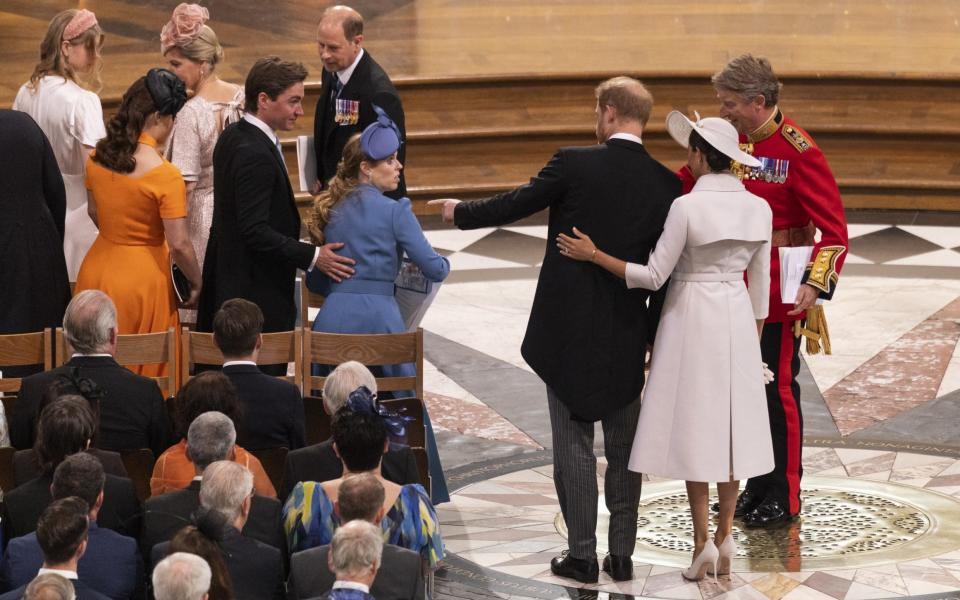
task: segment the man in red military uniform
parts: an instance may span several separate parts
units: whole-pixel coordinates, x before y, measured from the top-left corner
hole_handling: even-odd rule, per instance
[[[828,300],[832,297],[848,245],[847,224],[839,191],[826,159],[809,135],[780,111],[777,105],[781,85],[777,79],[768,60],[747,54],[734,59],[711,78],[721,104],[720,114],[734,125],[740,134],[741,148],[759,159],[763,165],[753,168],[735,165],[735,171],[749,191],[767,200],[773,212],[772,254],[770,264],[770,307],[761,338],[761,350],[764,361],[775,374],[775,381],[765,385],[776,467],[770,474],[749,479],[738,500],[735,514],[751,527],[766,527],[788,521],[799,513],[803,424],[798,383],[800,332],[816,337],[817,322],[822,323],[822,310],[815,305],[818,299]],[[785,305],[781,297],[779,247],[814,246],[795,301]],[[685,166],[680,172],[685,193],[692,188],[694,180]],[[820,231],[820,240],[815,242],[815,230]],[[798,327],[803,319],[808,327]],[[822,341],[829,352],[828,340]]]

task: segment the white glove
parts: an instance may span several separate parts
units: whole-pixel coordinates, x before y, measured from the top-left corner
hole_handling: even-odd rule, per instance
[[[769,369],[767,363],[762,362],[762,368],[764,384],[768,384],[774,381],[775,377],[773,372]]]

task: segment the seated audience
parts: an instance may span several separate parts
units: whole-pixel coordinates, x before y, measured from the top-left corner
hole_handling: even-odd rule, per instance
[[[213,324],[214,340],[224,357],[223,372],[236,387],[242,410],[242,417],[238,432],[238,444],[249,450],[284,447],[294,450],[305,446],[305,431],[303,401],[297,386],[262,372],[256,362],[262,343],[263,314],[257,305],[245,299],[236,298],[225,301],[214,317]]]
[[[370,588],[380,568],[383,540],[377,527],[363,520],[355,520],[346,523],[334,534],[328,559],[328,567],[337,575],[331,589],[324,597],[330,600],[374,600]]]
[[[425,600],[425,592],[419,555],[410,550],[387,544],[382,546],[381,566],[368,591],[378,600]],[[344,480],[339,489],[339,496],[334,508],[342,522],[349,523],[355,520],[363,520],[379,527],[384,515],[383,505],[385,494],[383,486],[375,476],[368,474],[354,476]],[[330,546],[321,546],[294,553],[291,558],[290,574],[287,581],[288,597],[294,600],[301,600],[318,596],[331,589],[337,576],[328,568]]]
[[[221,412],[207,412],[198,416],[189,427],[187,434],[187,451],[192,459],[195,475],[186,488],[150,498],[145,503],[144,525],[141,540],[141,548],[148,559],[155,544],[169,540],[183,527],[190,522],[190,516],[200,505],[202,474],[209,465],[218,461],[229,460],[234,444],[236,434],[233,421]],[[280,504],[276,499],[253,495],[250,516],[243,529],[243,534],[277,548],[282,548],[284,544],[279,526]]]
[[[155,600],[211,600],[209,593],[211,586],[211,568],[204,559],[191,553],[177,552],[170,555],[157,564],[153,571],[152,578],[153,592]]]
[[[41,472],[37,477],[15,488],[4,495],[2,524],[4,539],[8,540],[25,535],[35,530],[38,516],[51,501],[51,486],[55,470],[67,457],[87,449],[96,428],[95,418],[86,400],[78,396],[65,396],[46,406],[41,413],[37,428],[37,437],[34,449],[41,467]],[[98,513],[98,525],[132,537],[139,535],[140,521],[140,505],[131,480],[106,474],[104,486],[104,501]]]
[[[86,502],[90,509],[86,552],[78,563],[78,574],[90,587],[116,600],[123,600],[142,596],[143,567],[136,540],[97,526],[97,517],[104,500],[105,473],[99,461],[88,454],[81,452],[66,458],[55,470],[51,490],[54,501],[74,496]],[[0,565],[0,584],[5,591],[22,586],[33,578],[43,563],[43,554],[35,532],[10,540]]]
[[[341,461],[334,451],[332,439],[291,452],[287,456],[279,497],[283,500],[287,499],[295,484],[302,481],[327,481],[339,478],[343,474]],[[348,403],[349,396],[363,385],[375,395],[377,390],[376,380],[371,372],[359,362],[349,361],[337,366],[325,381],[323,391],[324,410],[331,416]],[[401,485],[421,482],[412,450],[408,447],[392,443],[382,459],[382,474],[385,479]]]
[[[283,523],[289,549],[291,553],[318,546],[329,544],[334,532],[342,521],[334,509],[341,485],[346,479],[359,474],[373,474],[385,488],[385,498],[382,505],[385,514],[381,522],[385,540],[389,543],[413,550],[433,567],[443,558],[443,544],[440,536],[439,522],[426,490],[419,484],[398,485],[383,478],[381,474],[381,460],[387,445],[386,427],[380,417],[369,412],[352,411],[344,406],[333,417],[332,428],[334,446],[343,463],[343,477],[329,482],[299,482],[294,488],[283,509]]]
[[[164,451],[155,463],[150,483],[151,495],[155,496],[187,487],[198,474],[186,452],[188,428],[197,416],[205,412],[218,411],[228,416],[237,428],[242,421],[242,413],[236,389],[227,377],[219,372],[207,371],[189,380],[179,391],[174,401],[174,419],[177,433],[181,436],[180,442]],[[276,491],[258,459],[239,446],[234,446],[229,459],[248,468],[254,475],[256,492],[261,495],[276,498]]]
[[[43,573],[35,577],[26,587],[23,598],[25,600],[76,600],[76,593],[73,585],[70,580],[56,573]]]
[[[60,375],[48,385],[38,408],[42,411],[45,406],[66,395],[80,396],[84,398],[94,416],[94,423],[98,428],[99,418],[99,405],[103,392],[92,380],[76,376],[75,371],[67,375]],[[15,485],[21,485],[40,474],[41,468],[37,453],[32,448],[15,451],[13,459]],[[104,471],[108,474],[125,478],[129,477],[120,453],[94,447],[97,443],[99,431],[95,428],[90,447],[84,451],[97,458],[103,466]]]
[[[71,580],[77,596],[80,600],[109,600],[108,596],[104,595],[90,587],[86,581],[78,578],[78,562],[86,551],[88,534],[88,518],[89,508],[86,502],[76,497],[70,497],[54,501],[45,508],[36,523],[37,539],[43,554],[42,566],[37,575],[53,572]],[[21,600],[26,591],[27,585],[23,585],[0,596],[0,600]]]
[[[12,415],[8,415],[10,423],[11,443],[15,448],[26,449],[33,445],[36,421],[41,408],[41,398],[46,388],[57,376],[71,374],[76,368],[77,376],[93,380],[103,392],[99,402],[99,434],[96,447],[115,451],[150,448],[156,457],[171,444],[169,421],[160,389],[152,379],[137,375],[118,364],[114,358],[117,341],[117,317],[114,302],[100,290],[85,290],[74,296],[67,308],[63,322],[64,335],[74,354],[63,366],[25,378]]]
[[[217,544],[229,573],[237,600],[263,600],[267,598],[282,600],[285,596],[282,575],[282,557],[279,549],[245,536],[241,532],[250,514],[253,491],[253,478],[248,469],[229,461],[218,461],[208,466],[204,471],[200,493],[201,508],[195,515],[197,531]],[[192,531],[178,533],[171,542],[166,542],[156,545],[151,553],[154,565],[172,551],[181,551],[178,538],[181,534],[192,535]]]

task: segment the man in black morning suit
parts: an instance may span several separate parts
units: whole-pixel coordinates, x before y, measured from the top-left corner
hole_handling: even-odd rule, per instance
[[[334,6],[325,10],[318,26],[318,46],[323,66],[321,94],[317,104],[314,123],[314,146],[317,159],[318,190],[334,175],[345,145],[352,135],[360,133],[377,118],[372,105],[380,106],[399,127],[401,138],[405,137],[404,113],[399,96],[388,75],[363,47],[363,17],[353,9],[345,6]],[[396,199],[406,196],[405,178],[402,172],[397,190],[385,194]],[[405,146],[401,146],[398,152],[398,161],[405,163]]]
[[[296,269],[320,268],[326,272],[330,264],[353,261],[344,257],[337,257],[328,246],[321,248],[299,240],[301,222],[276,131],[290,131],[302,113],[303,81],[308,73],[302,64],[284,61],[276,57],[259,59],[250,70],[245,83],[245,115],[241,121],[227,127],[219,138],[214,151],[214,213],[203,271],[203,284],[198,310],[198,330],[210,332],[214,315],[224,301],[238,296],[256,303],[264,313],[264,332],[293,330],[296,317],[294,290]],[[286,365],[268,365],[262,370],[273,375],[286,373]]]
[[[631,261],[645,263],[660,234],[672,200],[680,194],[680,182],[672,172],[649,156],[640,139],[654,100],[639,81],[619,76],[597,87],[597,146],[562,148],[528,185],[475,203],[441,199],[443,218],[463,229],[503,225],[549,207],[548,243],[522,348],[522,356],[546,384],[552,434],[555,486],[568,531],[568,552],[550,563],[553,573],[585,582],[598,581],[596,553],[597,486],[593,445],[595,420],[602,422],[606,457],[605,500],[610,513],[609,541],[610,555],[604,559],[604,569],[616,580],[631,579],[641,476],[626,469],[640,408],[639,396],[643,385],[645,351],[656,324],[649,316],[646,304],[650,292],[626,289],[625,283],[591,264],[562,257],[554,241],[560,232],[570,234],[574,226],[595,238],[599,236]]]

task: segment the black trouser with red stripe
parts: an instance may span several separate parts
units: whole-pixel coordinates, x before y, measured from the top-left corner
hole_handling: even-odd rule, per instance
[[[797,379],[800,363],[799,356],[800,338],[793,336],[793,321],[764,324],[761,338],[761,352],[763,360],[775,374],[775,381],[765,386],[775,462],[775,468],[771,473],[749,479],[746,488],[759,497],[768,500],[776,500],[794,516],[800,512],[800,482],[802,475],[801,457],[803,434],[803,422],[800,400],[800,388]]]

